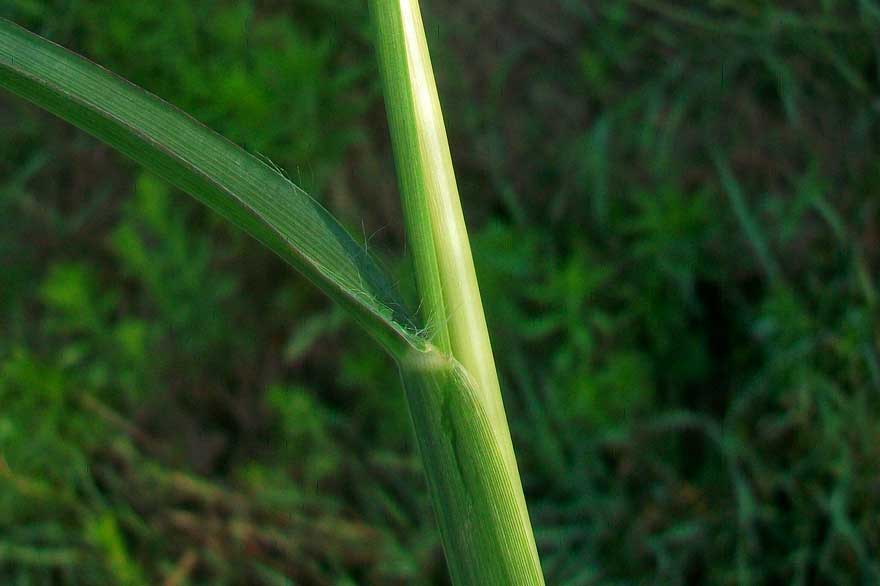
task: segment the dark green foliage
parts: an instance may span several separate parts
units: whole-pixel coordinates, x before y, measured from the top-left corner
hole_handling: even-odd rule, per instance
[[[872,584],[880,580],[880,423],[878,277],[880,5],[865,1],[676,3],[665,1],[424,2],[444,107],[508,409],[548,584]],[[0,99],[0,584],[443,584],[444,571],[396,372],[338,309],[269,254],[170,188],[64,124],[4,94]],[[373,250],[403,250],[394,184],[365,10],[361,2],[36,2],[11,0],[0,13],[129,77],[279,166],[347,219]]]

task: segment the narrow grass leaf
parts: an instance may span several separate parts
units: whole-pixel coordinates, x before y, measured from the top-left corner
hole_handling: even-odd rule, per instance
[[[167,181],[178,186],[256,238],[316,284],[324,292],[348,309],[362,325],[395,355],[420,342],[410,333],[409,320],[389,279],[369,255],[320,204],[271,167],[162,100],[85,59],[6,20],[0,19],[0,85],[101,139]]]

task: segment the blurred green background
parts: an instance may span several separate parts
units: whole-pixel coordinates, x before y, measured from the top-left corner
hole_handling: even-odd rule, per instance
[[[511,425],[548,585],[880,584],[880,220],[880,1],[675,0],[423,0],[423,7]],[[83,133],[5,93],[0,104],[0,579],[3,585],[258,585],[447,584],[445,569],[396,371],[348,318],[278,260],[190,200]],[[0,13],[146,87],[280,168],[334,211],[393,270],[416,307],[365,3],[359,0],[146,1],[3,0]]]

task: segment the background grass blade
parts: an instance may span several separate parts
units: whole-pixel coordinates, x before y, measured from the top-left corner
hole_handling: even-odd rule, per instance
[[[81,57],[6,20],[0,19],[0,85],[96,136],[166,180],[178,186],[256,238],[307,277],[332,298],[350,310],[357,320],[393,354],[398,354],[418,340],[409,333],[409,321],[395,291],[381,269],[322,206],[272,168],[167,103]]]

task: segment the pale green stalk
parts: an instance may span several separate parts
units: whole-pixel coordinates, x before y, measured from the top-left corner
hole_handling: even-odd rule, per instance
[[[489,448],[479,442],[492,442],[504,463],[485,475],[505,488],[488,494],[465,494],[472,499],[470,511],[484,509],[504,510],[505,519],[498,514],[482,518],[480,527],[469,524],[467,509],[460,514],[453,509],[462,495],[451,494],[456,490],[469,492],[469,486],[455,487],[442,485],[447,479],[443,469],[431,470],[431,456],[422,451],[434,495],[449,565],[456,584],[544,584],[509,431],[470,248],[418,0],[370,0],[390,125],[410,247],[412,251],[428,336],[440,351],[456,359],[472,380],[477,402],[492,433],[459,437],[455,449],[470,457]],[[489,573],[480,573],[479,565],[498,565]],[[418,433],[419,416],[414,415]]]
[[[409,244],[413,255],[423,311],[426,315],[428,334],[438,347],[456,357],[479,383],[486,408],[495,424],[506,430],[507,425],[485,319],[437,91],[417,0],[373,0],[371,4],[376,25],[377,43],[386,94],[386,102],[403,201]]]

